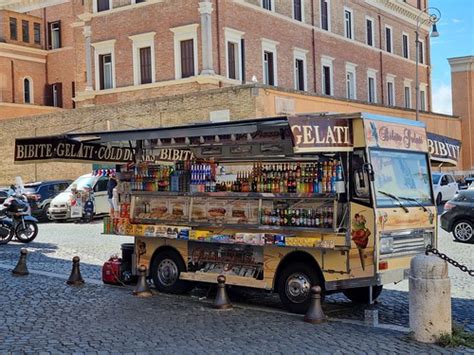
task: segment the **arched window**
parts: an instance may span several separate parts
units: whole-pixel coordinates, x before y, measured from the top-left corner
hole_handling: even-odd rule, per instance
[[[32,79],[30,78],[24,78],[23,82],[24,96],[24,103],[29,103],[29,104],[33,103],[33,94]]]

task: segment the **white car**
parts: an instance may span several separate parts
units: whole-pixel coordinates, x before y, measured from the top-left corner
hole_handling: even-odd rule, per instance
[[[458,185],[454,179],[453,175],[446,173],[432,173],[433,187],[434,196],[436,201],[436,204],[439,205],[444,201],[450,200],[455,196],[458,191]]]
[[[51,201],[48,213],[51,220],[66,220],[71,219],[71,205],[70,201],[73,199],[73,195],[71,191],[71,188],[74,184],[79,191],[84,191],[84,188],[89,185],[93,188],[94,194],[94,214],[97,215],[108,214],[110,209],[108,202],[107,187],[108,178],[104,176],[96,176],[89,173],[78,178],[63,192],[58,195]]]

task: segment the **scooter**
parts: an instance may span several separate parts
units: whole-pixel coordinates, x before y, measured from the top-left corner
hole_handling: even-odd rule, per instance
[[[5,200],[0,210],[0,222],[2,227],[2,231],[0,231],[0,244],[6,244],[15,236],[18,241],[22,243],[28,243],[34,240],[38,233],[38,220],[30,215],[31,210],[26,197],[19,195],[11,196]],[[2,238],[2,234],[4,236],[8,227],[11,234]]]

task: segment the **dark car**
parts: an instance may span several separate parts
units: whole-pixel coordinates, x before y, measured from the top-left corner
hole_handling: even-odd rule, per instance
[[[451,200],[446,203],[444,207],[444,211],[441,216],[441,228],[449,232],[452,232],[455,239],[461,242],[474,242],[474,190],[462,190]]]
[[[4,200],[5,201],[8,196],[8,191],[6,190],[0,190],[0,204],[3,204]]]
[[[27,196],[29,204],[30,203],[32,215],[36,217],[40,220],[44,221],[48,220],[48,211],[50,203],[52,199],[62,192],[71,184],[72,180],[55,180],[53,181],[48,181],[31,183],[25,184],[25,193]]]

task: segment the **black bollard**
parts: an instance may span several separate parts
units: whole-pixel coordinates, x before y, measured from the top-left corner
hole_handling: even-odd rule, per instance
[[[311,302],[308,310],[304,318],[304,321],[313,324],[322,323],[326,321],[326,317],[323,312],[321,304],[321,292],[322,290],[320,286],[314,286],[310,288],[311,294]]]
[[[146,280],[146,274],[147,268],[143,265],[142,265],[138,267],[138,273],[139,275],[137,284],[132,294],[138,297],[149,297],[153,296],[153,294]]]
[[[224,275],[219,275],[217,278],[218,285],[217,286],[217,291],[215,300],[213,306],[214,308],[223,310],[224,309],[230,309],[232,308],[232,304],[231,304],[227,294],[226,289],[225,283],[226,279]]]
[[[69,279],[67,280],[67,284],[76,286],[84,284],[84,281],[81,275],[80,270],[80,259],[78,256],[74,256],[72,260],[73,264],[71,273]]]
[[[16,266],[12,271],[13,276],[25,276],[29,274],[29,273],[26,262],[27,253],[28,253],[27,249],[23,248],[22,248],[20,252],[20,257],[18,262]]]

